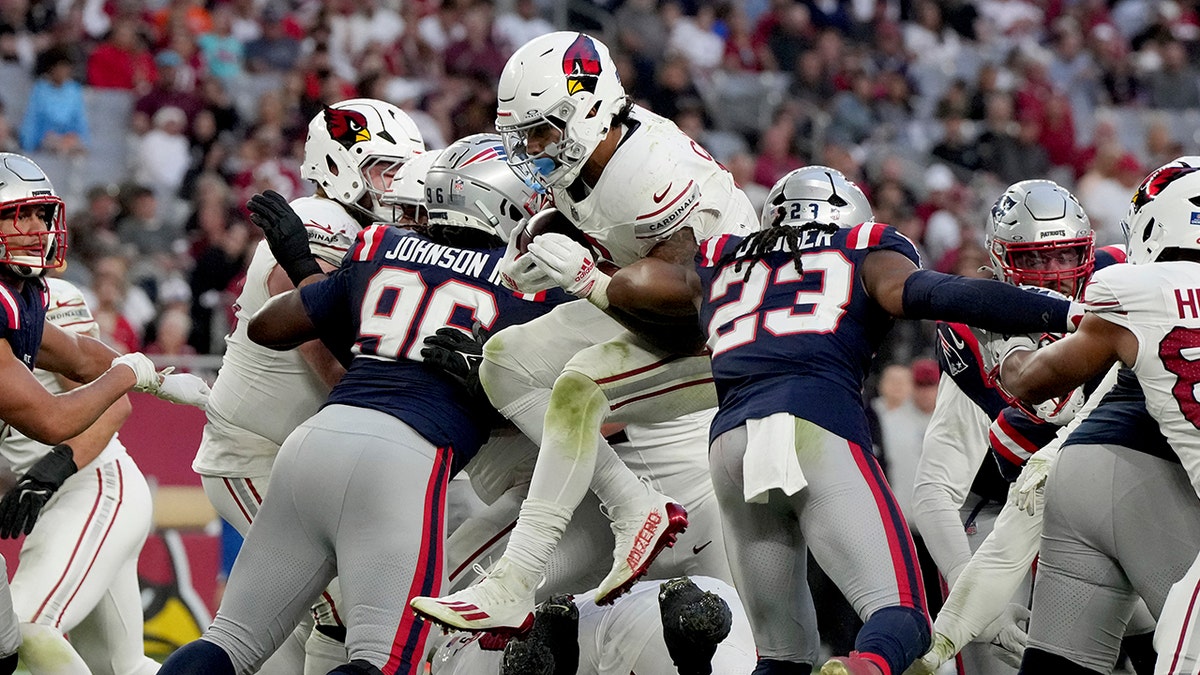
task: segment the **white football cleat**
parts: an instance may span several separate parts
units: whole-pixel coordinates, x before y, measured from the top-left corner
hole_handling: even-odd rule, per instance
[[[513,567],[507,558],[501,557],[480,582],[461,591],[441,598],[417,597],[410,601],[410,606],[418,616],[447,628],[471,632],[486,631],[503,635],[519,635],[528,632],[534,624],[534,593],[537,583],[527,583],[521,578],[524,574]]]
[[[615,537],[614,562],[612,569],[597,589],[595,603],[601,605],[610,604],[631,588],[638,578],[645,575],[655,558],[665,549],[674,546],[678,535],[686,530],[688,523],[686,510],[663,495],[651,489],[646,501],[612,510],[612,529]]]

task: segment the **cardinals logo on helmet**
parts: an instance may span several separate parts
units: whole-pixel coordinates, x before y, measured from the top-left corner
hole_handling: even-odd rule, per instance
[[[567,78],[568,94],[573,95],[581,91],[595,93],[597,81],[601,71],[601,63],[599,54],[591,38],[581,34],[566,50],[563,57],[563,71]]]
[[[1133,204],[1135,209],[1139,209],[1155,199],[1167,186],[1180,178],[1194,172],[1200,171],[1200,167],[1170,166],[1156,171],[1146,178],[1137,189],[1132,199]]]
[[[324,107],[324,116],[327,128],[332,138],[348,149],[357,143],[371,140],[371,134],[367,127],[367,120],[363,114],[354,110]]]

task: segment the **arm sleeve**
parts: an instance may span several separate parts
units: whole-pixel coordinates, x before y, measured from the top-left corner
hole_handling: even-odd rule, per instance
[[[962,277],[925,270],[918,270],[910,275],[905,283],[902,302],[905,317],[915,319],[933,319],[961,323],[1002,334],[1034,333],[1064,333],[1074,331],[1074,326],[1069,319],[1073,314],[1071,301],[1025,290],[1000,281]]]
[[[940,571],[951,588],[972,556],[960,513],[987,448],[985,441],[989,420],[987,416],[958,386],[950,376],[943,374],[939,386],[935,408],[924,437],[922,453],[918,462],[913,495],[914,521]]]

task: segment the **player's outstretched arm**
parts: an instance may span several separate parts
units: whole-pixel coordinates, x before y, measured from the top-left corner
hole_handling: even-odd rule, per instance
[[[908,258],[894,251],[877,250],[867,256],[860,271],[867,293],[895,318],[930,319],[961,323],[991,331],[1006,333],[1065,333],[1075,330],[1082,308],[1081,304],[1021,289],[1000,281],[962,277],[917,268]]]
[[[89,427],[116,401],[137,384],[138,378],[131,367],[113,367],[86,385],[57,396],[45,389],[28,368],[15,357],[8,342],[0,339],[0,389],[6,393],[0,400],[0,418],[30,438],[49,445],[56,445],[82,433]]]
[[[1136,336],[1126,328],[1089,313],[1083,319],[1075,333],[1044,348],[1036,350],[1018,349],[1009,352],[1000,362],[999,375],[1000,383],[1009,394],[1023,401],[1036,404],[1053,397],[1065,395],[1097,375],[1103,373],[1119,360],[1131,365],[1136,358],[1138,346]]]
[[[317,339],[299,345],[298,351],[311,370],[317,375],[328,388],[332,389],[345,373],[345,368],[324,344]],[[277,265],[269,274],[267,280],[268,294],[273,297],[284,293],[295,288],[285,271]],[[322,260],[317,260],[322,272],[327,274],[335,268]],[[315,281],[323,277],[317,275],[310,277]]]

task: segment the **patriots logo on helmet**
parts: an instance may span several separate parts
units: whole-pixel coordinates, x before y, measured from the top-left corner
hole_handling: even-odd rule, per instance
[[[324,116],[327,128],[331,137],[336,141],[348,149],[357,143],[370,140],[372,136],[367,127],[366,117],[358,111],[346,109],[335,109],[327,106],[324,110]]]
[[[601,71],[601,65],[600,56],[592,39],[581,33],[576,40],[568,47],[563,56],[563,71],[567,78],[567,88],[570,95],[583,91],[595,94],[597,81]]]
[[[1200,167],[1169,166],[1156,171],[1145,179],[1135,192],[1132,201],[1135,210],[1139,209],[1155,199],[1171,183],[1193,172],[1200,171]]]

